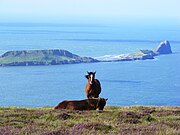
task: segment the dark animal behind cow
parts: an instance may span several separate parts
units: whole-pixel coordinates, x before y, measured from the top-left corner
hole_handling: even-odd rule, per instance
[[[96,72],[86,72],[89,74],[84,76],[88,79],[88,81],[85,87],[85,90],[87,98],[98,98],[100,93],[101,93],[101,85],[99,80],[94,78],[96,77],[95,76]]]
[[[97,110],[95,109],[103,110],[105,105],[106,105],[106,103],[107,99],[101,98],[93,98],[93,99],[77,100],[69,100],[69,101],[67,100],[60,103],[55,107],[53,108],[56,109],[63,109],[78,110]]]

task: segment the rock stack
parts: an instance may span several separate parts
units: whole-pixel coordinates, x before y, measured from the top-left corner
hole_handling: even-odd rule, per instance
[[[171,54],[172,52],[171,47],[169,41],[165,40],[166,41],[162,41],[158,46],[158,47],[153,50],[153,51],[159,55],[160,54]]]

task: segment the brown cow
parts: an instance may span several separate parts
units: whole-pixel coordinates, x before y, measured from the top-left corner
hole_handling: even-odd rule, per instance
[[[98,98],[100,93],[101,93],[101,85],[98,79],[95,79],[95,76],[96,72],[86,72],[89,74],[84,76],[88,79],[88,81],[85,87],[85,90],[87,98]]]
[[[107,99],[101,98],[93,98],[93,99],[77,100],[66,100],[60,103],[56,106],[55,105],[54,110],[57,109],[64,109],[79,110],[96,110],[98,108],[99,110],[103,110],[105,105],[106,105],[106,103]]]

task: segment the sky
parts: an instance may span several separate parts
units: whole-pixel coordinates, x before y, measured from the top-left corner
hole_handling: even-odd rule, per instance
[[[144,20],[148,19],[163,20],[169,19],[176,20],[180,20],[180,0],[0,0],[0,22],[14,22],[27,21],[38,22],[52,22],[57,21],[70,20],[74,21],[77,20],[81,21],[86,20],[86,21],[101,20],[105,20],[107,21],[112,20],[116,21],[117,20]]]

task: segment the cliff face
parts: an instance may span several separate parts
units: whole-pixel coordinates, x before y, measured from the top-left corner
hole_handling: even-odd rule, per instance
[[[66,64],[83,63],[98,62],[98,61],[90,57],[81,57],[70,52],[65,50],[54,49],[52,50],[32,50],[14,51],[9,51],[0,56],[0,66],[20,66],[37,65],[51,65]]]
[[[159,44],[157,48],[154,49],[154,53],[155,52],[158,54],[171,54],[172,52],[171,47],[169,41],[165,40],[166,41],[163,41]]]

